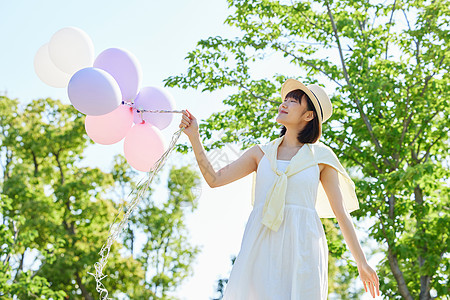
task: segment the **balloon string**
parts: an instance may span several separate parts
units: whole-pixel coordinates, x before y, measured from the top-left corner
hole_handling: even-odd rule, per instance
[[[138,113],[146,112],[155,113],[183,113],[183,111],[181,110],[155,110],[137,109],[135,108],[133,103],[129,103],[124,101],[122,101],[122,104],[127,105],[137,110]],[[141,116],[142,118],[142,113]]]
[[[128,204],[124,215],[118,224],[116,222],[119,216],[123,211],[123,204],[119,209],[119,211],[110,227],[108,237],[106,242],[102,247],[99,253],[101,257],[94,265],[95,273],[87,273],[95,277],[96,283],[96,290],[100,295],[101,300],[112,300],[112,298],[108,298],[108,291],[101,281],[108,275],[103,275],[103,270],[107,262],[111,247],[114,242],[122,231],[127,222],[129,217],[141,200],[144,194],[148,189],[156,174],[164,165],[185,127],[183,126],[178,131],[173,134],[171,143],[169,144],[168,148],[157,162],[151,168],[147,175],[147,179],[142,183],[142,179],[129,195],[134,194],[132,201]]]

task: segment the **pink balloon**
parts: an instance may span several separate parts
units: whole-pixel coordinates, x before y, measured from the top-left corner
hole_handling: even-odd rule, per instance
[[[118,142],[124,138],[132,126],[133,124],[133,117],[132,108],[127,105],[121,104],[113,111],[104,115],[96,116],[87,115],[85,119],[85,128],[88,135],[95,143],[106,145],[110,145]]]
[[[167,145],[163,136],[158,128],[148,123],[140,123],[142,124],[137,124],[132,127],[127,134],[124,141],[124,154],[127,161],[132,167],[140,171],[149,172],[151,168],[161,157],[167,149]]]

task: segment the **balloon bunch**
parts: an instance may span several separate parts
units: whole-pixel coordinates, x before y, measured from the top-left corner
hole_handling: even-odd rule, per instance
[[[164,88],[153,86],[139,88],[142,82],[142,71],[138,60],[133,54],[126,50],[118,48],[110,48],[103,51],[94,60],[94,47],[91,39],[84,31],[75,27],[66,27],[56,32],[51,38],[49,42],[45,44],[37,51],[34,61],[34,68],[39,78],[45,83],[53,87],[67,88],[68,96],[72,105],[79,111],[86,115],[85,122],[85,128],[88,135],[95,143],[106,145],[114,144],[124,139],[124,154],[127,161],[133,168],[147,173],[167,149],[167,144],[160,130],[169,126],[173,118],[173,113],[183,113],[175,109],[175,103],[171,95]]]
[[[135,56],[124,49],[110,48],[103,51],[94,60],[94,46],[88,35],[79,28],[67,27],[56,32],[49,41],[37,51],[34,61],[34,68],[39,78],[45,83],[53,87],[66,88],[72,105],[79,111],[87,115],[85,119],[85,128],[88,135],[94,142],[106,145],[117,143],[124,138],[124,154],[129,164],[137,170],[148,172],[146,179],[140,181],[131,193],[133,197],[125,207],[121,206],[117,215],[110,227],[107,240],[99,252],[100,260],[94,265],[95,273],[88,273],[94,276],[97,284],[96,289],[103,300],[108,299],[108,292],[101,281],[106,277],[103,273],[112,245],[122,231],[132,213],[148,189],[156,174],[164,165],[185,127],[183,127],[173,134],[171,143],[167,146],[160,130],[168,126],[172,120],[174,113],[183,113],[174,109],[175,104],[172,97],[167,91],[159,87],[144,87],[139,90],[142,80],[141,66]]]

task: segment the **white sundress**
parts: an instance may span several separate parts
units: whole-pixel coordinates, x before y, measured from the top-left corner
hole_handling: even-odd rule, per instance
[[[315,205],[320,177],[320,172],[317,164],[288,177],[284,218],[277,233],[261,223],[263,209],[266,196],[275,179],[275,175],[265,154],[259,162],[256,174],[255,200],[253,209],[249,216],[241,243],[241,247],[231,271],[223,296],[223,300],[326,300],[328,292],[328,250],[326,237],[319,217],[315,209]],[[280,171],[285,171],[290,161],[277,160],[277,166]]]

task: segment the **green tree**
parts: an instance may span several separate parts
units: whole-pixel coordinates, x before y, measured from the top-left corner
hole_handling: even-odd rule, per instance
[[[141,262],[144,268],[151,271],[146,273],[146,280],[148,288],[153,298],[149,298],[148,293],[142,295],[141,299],[176,299],[171,295],[184,279],[193,274],[192,263],[200,251],[200,247],[189,245],[188,240],[188,233],[185,223],[185,216],[188,211],[194,212],[197,207],[197,200],[193,191],[200,183],[199,175],[188,166],[179,168],[171,167],[167,187],[169,192],[167,201],[157,202],[151,199],[152,189],[144,196],[136,212],[129,220],[135,230],[129,230],[129,240],[135,240],[140,232],[144,234],[139,238],[143,244],[137,259]]]
[[[199,129],[206,145],[214,132],[225,127],[230,131],[211,147],[221,147],[226,143],[241,141],[246,148],[260,142],[262,138],[271,140],[278,136],[279,129],[273,121],[280,103],[279,90],[286,78],[296,77],[306,84],[317,83],[333,91],[330,96],[334,107],[333,117],[324,124],[323,142],[333,148],[343,164],[351,170],[356,184],[361,209],[352,214],[358,219],[371,218],[375,224],[370,228],[370,236],[376,240],[386,255],[377,268],[383,297],[390,299],[420,299],[443,298],[449,295],[449,240],[447,230],[450,226],[449,207],[449,98],[449,1],[390,1],[382,3],[344,0],[306,1],[257,1],[229,0],[230,14],[224,22],[238,29],[242,33],[234,38],[216,36],[199,41],[196,48],[187,54],[188,71],[184,74],[165,79],[166,86],[199,89],[210,92],[226,87],[234,91],[222,101],[231,108],[212,114]],[[267,74],[267,77],[257,78],[252,71],[257,64],[262,64],[268,58],[278,58],[278,64],[288,63],[298,68],[298,74]],[[177,151],[187,152],[187,145],[178,145]]]
[[[10,298],[15,296],[21,299],[40,297],[59,299],[66,297],[73,299],[94,299],[96,282],[87,272],[93,272],[94,263],[99,259],[98,252],[108,236],[109,228],[125,198],[124,194],[137,184],[131,179],[136,176],[122,156],[116,156],[112,173],[106,173],[98,169],[77,166],[83,157],[83,152],[91,141],[84,132],[84,116],[71,106],[52,99],[41,99],[33,101],[20,111],[18,101],[1,96],[0,109],[1,150],[3,166],[3,177],[1,188],[0,218],[3,222],[0,228],[2,271],[0,275],[1,296]],[[164,277],[164,284],[146,281],[146,271],[156,268],[153,264],[127,254],[121,240],[113,245],[104,273],[108,276],[101,282],[108,288],[111,296],[124,295],[132,299],[161,299],[150,289],[154,286],[162,286],[164,291],[178,285],[189,273],[189,265],[196,253],[187,242],[180,209],[169,210],[165,208],[135,224],[144,228],[152,228],[152,237],[159,235],[165,240],[169,237],[171,252],[156,253],[163,261],[167,261],[166,269],[158,274]],[[192,172],[186,167],[172,170],[168,184],[170,195],[167,205],[190,200],[193,196],[189,189],[198,183]],[[167,227],[171,233],[166,236],[156,230],[157,226],[161,229]],[[26,259],[34,259],[33,269],[25,265]],[[148,248],[142,256],[155,254],[156,250]],[[152,203],[149,193],[146,204]],[[174,181],[176,175],[185,178]],[[180,232],[180,237],[174,232]]]
[[[322,219],[322,221],[326,236],[329,249],[328,262],[328,285],[329,295],[328,299],[353,300],[361,299],[361,297],[364,292],[364,288],[352,288],[352,284],[354,284],[354,278],[358,276],[358,271],[356,265],[351,261],[343,241],[343,235],[338,230],[338,224],[330,219]],[[362,244],[366,241],[360,241]]]
[[[36,236],[35,232],[31,232],[24,236],[21,233],[21,240],[18,239],[19,234],[18,227],[24,222],[23,218],[17,217],[12,218],[5,216],[5,212],[9,211],[12,207],[12,199],[1,193],[0,204],[0,214],[2,222],[0,226],[0,243],[1,247],[0,258],[0,296],[3,299],[14,299],[10,296],[15,295],[21,299],[36,298],[41,298],[41,297],[57,299],[63,299],[67,295],[63,290],[55,291],[50,288],[50,284],[45,278],[38,275],[31,271],[26,271],[19,273],[18,270],[13,270],[11,266],[11,261],[14,254],[13,250],[19,244],[32,242]]]
[[[2,137],[2,151],[5,155],[6,161],[3,173],[2,194],[12,199],[10,208],[3,211],[2,216],[12,220],[18,219],[14,230],[14,223],[8,223],[9,232],[16,232],[16,242],[6,249],[18,263],[9,263],[10,272],[14,274],[13,283],[25,276],[24,263],[26,256],[32,257],[39,266],[37,270],[29,271],[31,279],[37,276],[45,278],[51,285],[53,291],[63,291],[72,299],[81,298],[92,299],[95,288],[95,282],[91,276],[87,276],[87,272],[97,260],[99,250],[108,232],[109,226],[117,210],[113,202],[105,197],[107,191],[114,183],[112,176],[97,169],[79,167],[75,164],[82,159],[83,151],[89,143],[84,130],[84,116],[72,107],[51,99],[33,100],[22,112],[18,107],[18,101],[2,97],[0,109]],[[143,277],[144,273],[139,262],[119,256],[117,250],[113,250],[111,257],[112,262],[107,271],[113,273],[112,267],[123,269],[122,273],[109,276],[107,282],[130,286]],[[31,296],[25,284],[18,289],[8,292],[9,296],[15,295],[22,299],[27,299],[26,295]],[[114,289],[120,291],[123,286]]]

